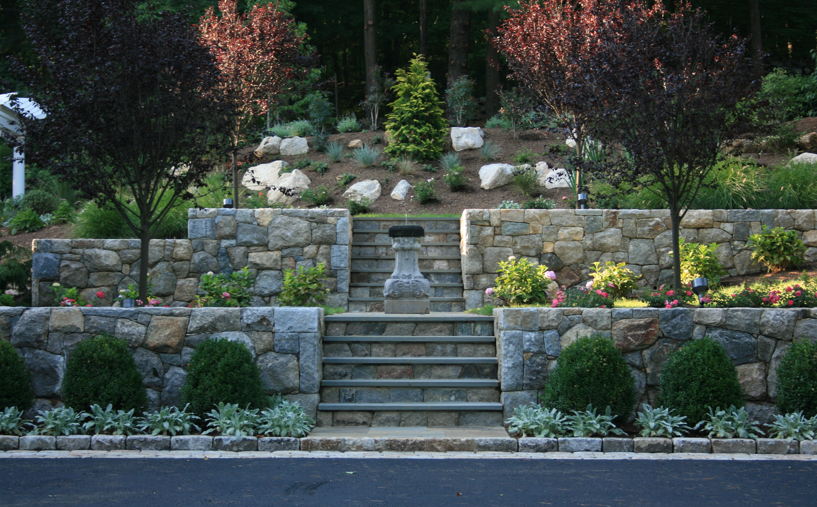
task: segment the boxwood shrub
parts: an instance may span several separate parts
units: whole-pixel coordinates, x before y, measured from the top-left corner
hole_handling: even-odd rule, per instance
[[[674,410],[680,415],[687,417],[687,423],[691,425],[703,420],[708,413],[709,407],[715,408],[740,407],[744,405],[742,393],[736,370],[727,356],[721,344],[709,338],[706,338],[690,342],[678,350],[670,354],[664,367],[659,382],[659,406]]]
[[[26,367],[24,360],[9,342],[0,340],[0,412],[5,408],[16,407],[20,410],[26,410],[32,406],[34,396],[30,374]]]
[[[563,412],[584,411],[589,404],[603,412],[607,406],[611,406],[611,412],[614,416],[625,418],[629,415],[635,402],[634,379],[622,355],[609,338],[595,335],[590,337],[583,337],[563,350],[557,362],[556,368],[551,372],[541,397],[543,406],[557,409]]]
[[[139,413],[147,407],[147,396],[143,381],[125,341],[102,333],[77,344],[66,365],[65,375],[62,386],[62,398],[66,405],[77,411],[87,411],[91,405],[97,404],[104,407],[111,403],[113,409],[127,411],[134,409]]]
[[[804,339],[793,344],[790,349],[782,359],[777,369],[777,402],[778,410],[783,414],[802,411],[805,417],[810,418],[817,415],[817,343]]]
[[[190,410],[201,418],[220,402],[237,404],[242,408],[264,408],[266,400],[258,366],[254,363],[250,351],[244,344],[223,339],[207,340],[198,345],[189,362],[187,378],[182,390],[183,403],[190,404]]]

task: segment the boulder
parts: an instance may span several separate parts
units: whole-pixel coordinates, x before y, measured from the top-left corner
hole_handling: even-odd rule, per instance
[[[817,132],[812,132],[802,135],[797,143],[800,150],[812,152],[817,151]]]
[[[280,147],[282,140],[279,136],[273,136],[271,137],[265,137],[257,148],[254,153],[257,157],[261,158],[267,156],[272,156],[280,154]]]
[[[401,180],[396,186],[390,194],[393,199],[403,201],[406,197],[408,193],[412,186],[409,182],[405,180]]]
[[[799,155],[791,159],[790,163],[817,164],[817,154],[813,153],[806,152]]]
[[[343,195],[344,199],[351,199],[356,201],[367,200],[374,203],[381,195],[381,186],[378,180],[370,179],[355,184],[345,191]]]
[[[477,149],[484,145],[483,139],[484,133],[479,127],[453,127],[451,130],[451,137],[454,150],[457,152],[470,149]]]
[[[283,156],[292,156],[308,153],[308,143],[306,138],[296,136],[292,138],[282,139],[280,146],[280,154]]]
[[[297,200],[300,193],[307,189],[311,182],[310,178],[298,169],[294,169],[291,173],[287,173],[283,175],[276,181],[275,186],[268,194],[268,204],[291,204]],[[286,193],[281,189],[285,189]]]
[[[513,181],[513,176],[514,166],[507,164],[491,164],[483,166],[480,169],[479,174],[481,182],[480,187],[487,190],[503,186]]]
[[[550,171],[539,178],[539,183],[548,189],[559,188],[571,188],[571,185],[569,175],[566,169],[562,168],[557,168]]]
[[[357,139],[350,141],[346,148],[353,149],[358,149],[363,147],[364,146],[363,142],[359,139]]]
[[[276,183],[279,178],[281,172],[289,163],[280,160],[269,163],[256,166],[251,168],[245,172],[241,184],[250,190],[257,191],[265,190]]]

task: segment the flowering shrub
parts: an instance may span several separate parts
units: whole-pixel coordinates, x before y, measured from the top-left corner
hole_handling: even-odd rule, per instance
[[[290,270],[285,273],[283,282],[282,291],[278,296],[277,303],[282,306],[313,306],[322,303],[326,300],[327,296],[330,291],[326,287],[327,272],[323,263],[319,263],[317,266],[309,268],[300,265],[297,270]]]
[[[598,289],[592,289],[592,286],[588,287],[587,286],[568,289],[564,287],[557,292],[556,296],[551,303],[551,308],[562,307],[601,308],[613,308],[616,298],[608,292]],[[593,283],[589,281],[588,285]]]
[[[75,287],[65,287],[57,282],[52,284],[52,291],[54,292],[55,298],[61,306],[77,307],[78,306],[92,306],[79,297],[79,288]]]
[[[255,280],[248,271],[247,266],[239,271],[235,271],[229,275],[223,274],[214,275],[211,271],[201,277],[200,287],[205,293],[204,297],[198,296],[188,307],[240,307],[249,306],[252,296],[250,290]]]
[[[434,182],[434,178],[429,178],[428,180],[415,183],[414,188],[417,201],[422,204],[438,200],[435,191]]]
[[[552,271],[548,271],[547,267],[543,265],[536,265],[524,258],[518,260],[513,255],[506,261],[499,261],[499,275],[496,280],[494,288],[486,290],[486,294],[499,298],[510,304],[532,304],[545,303],[548,299],[547,289],[556,276]]]
[[[654,308],[671,308],[679,306],[688,305],[694,302],[696,298],[693,292],[687,287],[679,291],[672,289],[668,289],[662,284],[658,290],[647,290],[641,293],[639,299]]]
[[[812,284],[806,284],[805,288],[799,284],[786,286],[783,290],[747,287],[737,292],[719,292],[711,294],[708,301],[704,301],[708,306],[725,308],[734,307],[763,307],[806,308],[817,307],[817,288]]]
[[[604,267],[600,267],[600,262],[593,263],[593,272],[590,274],[593,279],[592,288],[602,290],[607,292],[615,297],[624,297],[636,288],[636,281],[641,277],[625,267],[625,263],[616,263],[608,261]]]

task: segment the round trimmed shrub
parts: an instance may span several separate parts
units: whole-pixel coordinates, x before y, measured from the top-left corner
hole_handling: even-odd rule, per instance
[[[35,189],[25,193],[20,203],[20,207],[23,209],[32,209],[39,215],[55,212],[59,205],[59,199],[53,194],[47,191],[39,189]]]
[[[87,410],[94,403],[104,407],[111,403],[114,410],[127,410],[134,409],[139,413],[147,407],[147,396],[143,381],[125,341],[106,334],[101,334],[79,343],[73,351],[67,363],[62,388],[62,398],[66,405],[78,411]]]
[[[658,405],[675,410],[677,414],[688,417],[686,423],[693,425],[704,419],[708,412],[709,407],[715,408],[740,407],[744,405],[743,397],[736,370],[727,356],[721,344],[709,338],[705,338],[691,342],[680,349],[670,354],[659,379],[659,396]]]
[[[635,402],[634,379],[620,351],[616,349],[611,340],[601,336],[581,337],[574,343],[562,350],[555,369],[551,372],[542,395],[542,404],[548,408],[555,408],[563,412],[583,411],[591,404],[602,412],[610,405],[612,415],[625,418],[629,415]]]
[[[783,414],[802,411],[805,417],[811,418],[817,414],[817,343],[804,339],[799,342],[794,343],[783,358],[776,370],[777,374],[777,402],[778,410]]]
[[[201,417],[220,402],[237,404],[242,408],[262,408],[266,405],[259,368],[253,361],[250,351],[244,344],[223,339],[204,341],[196,348],[189,361],[187,378],[182,390],[183,403],[189,403],[191,411]]]
[[[30,408],[33,403],[34,394],[31,381],[31,377],[23,359],[9,342],[0,340],[0,380],[0,411],[9,407],[16,407],[21,411]]]

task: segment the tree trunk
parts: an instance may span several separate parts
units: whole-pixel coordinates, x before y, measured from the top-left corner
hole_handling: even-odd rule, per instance
[[[150,217],[144,217],[148,214],[145,211],[141,212],[140,223],[141,228],[140,233],[140,268],[138,280],[139,298],[144,304],[148,304],[147,294],[148,290],[149,251],[149,244],[151,237],[149,223]]]
[[[376,0],[364,0],[364,50],[366,83],[366,94],[373,84],[372,75],[372,69],[377,65],[376,60],[377,52],[376,33],[377,29],[376,18]]]
[[[679,291],[682,289],[681,278],[681,269],[680,265],[681,261],[680,248],[680,211],[676,203],[670,203],[670,208],[672,231],[673,270],[673,285],[675,291]]]
[[[231,169],[233,185],[233,206],[236,210],[239,208],[238,193],[238,175],[236,158],[236,154],[234,151],[231,155]]]
[[[500,12],[491,8],[488,11],[488,30],[490,35],[487,41],[486,54],[487,63],[486,66],[486,99],[485,103],[486,113],[486,120],[497,114],[500,108],[500,100],[497,92],[499,88],[499,71],[492,65],[492,61],[498,61],[498,53],[492,44],[491,40],[496,34],[500,19]]]
[[[460,6],[465,0],[454,0],[452,17],[450,27],[449,57],[448,68],[448,84],[453,83],[457,78],[468,75],[468,63],[470,30],[471,10],[466,7]]]
[[[761,19],[759,5],[759,0],[750,0],[749,4],[750,14],[751,44],[753,57],[755,61],[755,65],[759,75],[762,74],[762,46]]]
[[[428,35],[427,12],[427,0],[419,0],[420,18],[420,52],[427,61],[428,58]]]

